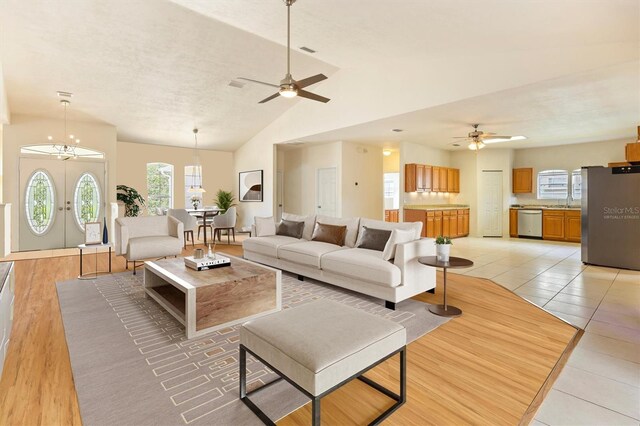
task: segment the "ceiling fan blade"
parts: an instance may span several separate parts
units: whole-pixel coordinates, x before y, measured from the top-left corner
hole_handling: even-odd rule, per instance
[[[453,139],[471,139],[473,138],[466,136],[468,137],[453,137]]]
[[[260,81],[252,79],[241,77],[237,77],[237,79],[247,81],[264,85],[276,88],[277,88],[281,87],[278,85]]]
[[[280,96],[279,92],[278,92],[260,101],[259,103],[264,103],[276,98]]]
[[[303,90],[299,89],[297,93],[298,96],[317,101],[325,103],[326,103],[331,100],[330,99],[319,95],[314,94],[310,92]]]
[[[310,77],[297,81],[296,80],[296,84],[299,88],[303,88],[327,79],[326,75],[321,74],[317,74],[317,75]]]

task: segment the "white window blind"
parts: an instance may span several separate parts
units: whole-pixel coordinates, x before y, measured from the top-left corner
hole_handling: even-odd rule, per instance
[[[571,187],[572,191],[572,198],[575,200],[580,200],[581,198],[581,169],[577,169],[572,171]]]
[[[569,172],[565,170],[546,170],[538,173],[537,180],[537,199],[565,199],[568,197],[569,179]]]

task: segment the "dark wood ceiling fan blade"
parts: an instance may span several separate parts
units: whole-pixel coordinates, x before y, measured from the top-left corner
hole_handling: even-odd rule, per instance
[[[311,77],[306,78],[298,81],[296,81],[296,85],[300,88],[303,88],[327,79],[328,78],[324,75],[322,74],[318,74]]]
[[[280,96],[279,92],[274,94],[260,101],[259,103],[264,103],[276,98]]]
[[[237,77],[237,79],[251,82],[268,86],[276,88],[277,88],[281,87],[278,85],[265,82],[247,78],[241,77]]]
[[[298,94],[298,96],[317,101],[321,102],[326,103],[330,101],[330,99],[304,90],[298,90],[297,96]]]

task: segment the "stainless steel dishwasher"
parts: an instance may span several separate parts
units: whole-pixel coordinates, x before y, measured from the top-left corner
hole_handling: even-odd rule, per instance
[[[518,211],[518,237],[542,238],[542,209],[522,209]]]

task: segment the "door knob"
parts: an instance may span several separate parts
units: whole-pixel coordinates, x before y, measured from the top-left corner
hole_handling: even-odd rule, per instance
[[[67,207],[66,209],[67,211],[71,210],[71,207]]]
[[[68,205],[72,203],[69,201],[66,202]]]

